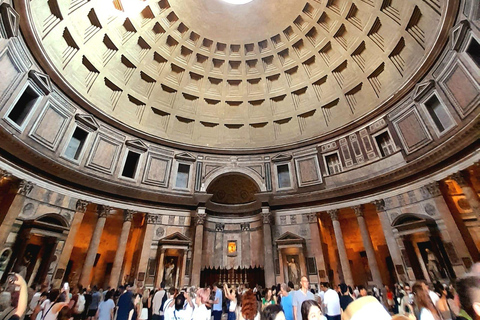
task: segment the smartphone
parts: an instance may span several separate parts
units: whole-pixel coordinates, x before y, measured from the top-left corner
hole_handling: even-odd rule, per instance
[[[7,279],[7,282],[11,284],[15,283],[18,279],[17,276],[13,273],[9,274],[9,275]]]
[[[69,283],[67,282],[65,282],[63,287],[65,291],[68,291],[69,289]]]

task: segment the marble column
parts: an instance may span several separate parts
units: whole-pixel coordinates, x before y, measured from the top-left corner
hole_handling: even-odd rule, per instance
[[[181,287],[188,285],[188,284],[186,281],[186,276],[185,278],[186,270],[187,252],[187,250],[185,249],[182,254],[182,269],[180,279],[180,286],[183,286]]]
[[[76,211],[73,220],[71,224],[70,229],[58,262],[57,267],[56,273],[59,276],[54,276],[53,287],[56,288],[60,287],[66,268],[70,259],[71,254],[75,243],[75,239],[78,231],[81,225],[83,218],[88,206],[88,202],[83,200],[78,200],[76,204]],[[61,278],[59,273],[62,274]]]
[[[263,221],[263,229],[264,251],[264,264],[265,284],[267,288],[275,284],[275,273],[273,260],[272,239],[272,235],[270,222],[271,215],[269,207],[262,207],[262,211],[261,213]]]
[[[385,204],[384,200],[376,200],[372,203],[375,205],[379,219],[381,223],[385,238],[387,246],[389,250],[390,255],[395,266],[395,272],[397,273],[397,277],[399,281],[403,282],[407,281],[406,273],[407,271],[404,266],[400,250],[396,241],[391,224],[387,215],[385,208]]]
[[[451,176],[451,177],[461,188],[470,206],[478,221],[480,221],[480,201],[475,190],[473,188],[468,182],[468,177],[467,173],[459,171]]]
[[[374,249],[367,226],[365,221],[363,207],[360,205],[352,207],[355,213],[359,227],[362,239],[366,253],[369,267],[372,274],[373,282],[378,288],[382,288],[383,284],[380,272],[376,258]]]
[[[124,210],[124,220],[121,231],[120,236],[118,240],[117,250],[116,250],[113,264],[112,269],[110,275],[109,285],[111,288],[115,288],[119,285],[122,267],[127,244],[131,226],[132,222],[133,215],[135,212],[131,210]]]
[[[82,270],[79,283],[85,287],[89,285],[91,272],[94,264],[101,238],[102,233],[105,225],[107,216],[112,208],[108,206],[97,205],[97,209],[98,219],[92,236]]]
[[[200,276],[202,264],[203,246],[203,240],[204,226],[206,215],[206,207],[198,207],[196,214],[196,225],[195,236],[194,249],[192,263],[192,274],[190,284],[199,287],[200,285]]]
[[[157,271],[157,277],[155,282],[155,286],[156,288],[160,288],[161,283],[163,279],[164,272],[164,268],[165,252],[167,250],[162,248],[160,251],[160,257],[158,262]]]
[[[144,273],[144,281],[146,280],[147,274],[147,270],[150,254],[151,249],[151,245],[154,233],[154,227],[156,223],[157,216],[152,214],[146,214],[146,222],[144,238],[142,249],[140,256],[138,267],[137,279],[139,279],[140,273]]]
[[[21,213],[27,197],[33,189],[33,185],[31,182],[24,180],[20,180],[17,188],[17,185],[13,183],[12,190],[9,192],[13,199],[8,208],[0,208],[5,212],[0,212],[0,214],[3,218],[0,224],[0,249],[2,249],[7,241],[9,235],[13,225],[16,219]]]
[[[324,257],[322,242],[323,242],[320,233],[318,220],[317,213],[308,213],[308,219],[310,227],[310,233],[312,242],[310,245],[310,249],[314,256],[316,261],[317,269],[321,270],[325,273],[325,278],[320,278],[320,275],[318,275],[320,281],[327,281],[326,274],[327,276],[327,270]]]
[[[331,217],[335,235],[338,250],[339,254],[341,267],[343,272],[344,282],[348,285],[354,285],[353,278],[346,250],[342,232],[340,223],[338,219],[338,209],[330,210],[329,209],[328,213]]]

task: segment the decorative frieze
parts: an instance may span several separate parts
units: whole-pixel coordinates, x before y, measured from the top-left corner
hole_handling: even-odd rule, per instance
[[[442,194],[439,188],[439,183],[436,181],[433,182],[428,184],[420,188],[420,191],[424,200],[435,197],[436,197]]]

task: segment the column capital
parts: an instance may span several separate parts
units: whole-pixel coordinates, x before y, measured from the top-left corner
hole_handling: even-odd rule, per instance
[[[380,212],[385,211],[385,201],[382,199],[378,199],[380,200],[374,200],[373,203],[375,205],[377,212]]]
[[[467,178],[465,174],[461,171],[460,171],[451,175],[450,178],[456,182],[460,187],[464,187],[467,186]]]
[[[157,215],[155,214],[147,213],[146,216],[146,223],[149,224],[156,224],[157,220]]]
[[[356,217],[362,217],[364,216],[364,212],[363,207],[362,205],[355,205],[357,206],[352,206],[353,211],[354,210]]]
[[[109,206],[101,205],[97,205],[97,213],[99,218],[106,218],[110,212],[112,208]]]
[[[261,217],[262,215],[263,224],[270,224],[271,212],[269,210],[265,210],[265,212],[262,207]]]
[[[8,179],[12,177],[12,174],[5,170],[1,169],[0,170],[0,179]]]
[[[79,199],[76,203],[76,211],[80,213],[85,213],[87,209],[87,207],[89,203],[88,201]]]
[[[437,180],[426,185],[421,188],[421,191],[424,197],[424,198],[435,197],[441,195],[441,192],[439,187],[439,183]]]
[[[332,221],[338,221],[338,209],[330,209],[332,210],[328,210],[327,213],[329,214]]]
[[[197,211],[196,214],[196,225],[204,225],[205,221],[207,215],[205,211]]]
[[[318,222],[317,217],[317,213],[308,213],[307,215],[308,221],[310,224]]]
[[[32,191],[34,186],[32,182],[25,180],[20,180],[17,192],[22,195],[26,196]]]
[[[124,222],[127,222],[132,221],[133,217],[134,214],[138,212],[137,211],[128,209],[124,209],[126,210],[123,210],[124,220]]]

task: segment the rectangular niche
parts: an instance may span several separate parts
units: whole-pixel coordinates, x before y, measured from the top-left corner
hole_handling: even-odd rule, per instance
[[[287,163],[283,164],[277,164],[276,167],[277,179],[278,185],[278,189],[290,189],[292,186],[290,171],[290,165]]]
[[[137,171],[140,158],[141,155],[139,153],[129,150],[128,150],[124,163],[124,164],[121,176],[124,177],[134,179],[136,176]]]
[[[78,161],[83,150],[86,140],[88,136],[88,132],[84,130],[79,127],[76,127],[72,135],[64,152],[64,156],[69,159],[71,160]]]
[[[190,168],[191,166],[187,164],[182,163],[178,163],[178,164],[175,181],[175,188],[183,189],[187,189],[189,184]]]
[[[441,135],[446,132],[453,127],[455,123],[447,108],[439,98],[437,94],[433,93],[423,104],[429,115],[431,120],[434,124],[434,128],[436,128],[437,133]]]

